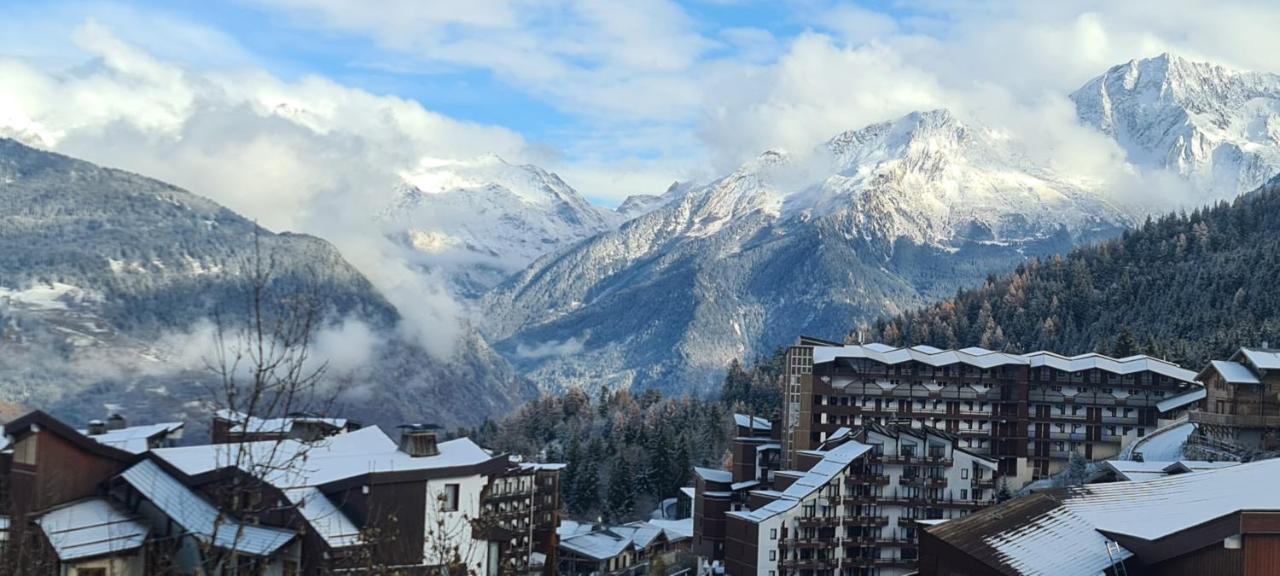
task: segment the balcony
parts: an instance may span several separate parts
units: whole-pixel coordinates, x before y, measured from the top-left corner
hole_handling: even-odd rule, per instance
[[[1193,411],[1188,414],[1191,423],[1219,426],[1245,428],[1280,428],[1280,415],[1269,416],[1221,414],[1197,411]]]
[[[977,489],[995,489],[995,479],[971,479],[971,487]]]

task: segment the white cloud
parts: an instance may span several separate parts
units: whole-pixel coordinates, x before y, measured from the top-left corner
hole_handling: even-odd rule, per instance
[[[576,337],[572,337],[561,341],[552,340],[531,345],[518,344],[516,352],[517,357],[531,359],[566,356],[578,353],[583,349],[584,343],[582,339]]]
[[[390,198],[397,173],[426,157],[464,158],[494,151],[519,162],[528,153],[523,138],[509,130],[457,121],[429,111],[415,102],[349,88],[313,75],[289,82],[257,69],[201,71],[157,58],[121,39],[93,20],[76,30],[75,43],[93,60],[64,73],[40,69],[24,60],[0,57],[0,129],[37,144],[103,164],[131,170],[177,184],[222,203],[272,229],[313,233],[334,242],[403,314],[405,332],[419,340],[429,352],[447,358],[459,329],[459,310],[435,280],[413,272],[375,227],[372,214]]]

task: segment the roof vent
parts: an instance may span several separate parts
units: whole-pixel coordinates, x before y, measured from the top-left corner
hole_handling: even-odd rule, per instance
[[[430,424],[407,424],[400,426],[401,434],[399,450],[413,457],[428,457],[438,455],[437,436],[438,426]]]
[[[87,429],[88,435],[99,435],[107,433],[108,427],[104,421],[98,419],[89,420]]]
[[[118,413],[114,413],[107,419],[106,426],[108,430],[120,430],[127,427],[127,422],[126,418]]]

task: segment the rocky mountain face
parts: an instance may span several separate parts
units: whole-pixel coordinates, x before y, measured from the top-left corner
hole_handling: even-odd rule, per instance
[[[471,298],[495,285],[543,255],[616,227],[626,218],[623,214],[594,206],[556,175],[531,165],[512,165],[493,155],[465,162],[432,162],[402,176],[404,185],[393,204],[382,211],[379,217],[389,235],[413,252],[416,261],[441,272],[458,294]]]
[[[1083,240],[1111,235],[1131,222],[1124,213],[1067,180],[1023,161],[1017,152],[983,127],[965,124],[943,109],[839,134],[802,161],[781,152],[768,152],[716,182],[674,193],[665,205],[570,249],[543,258],[486,296],[486,336],[519,368],[538,382],[586,386],[654,386],[671,389],[706,389],[731,358],[751,356],[803,334],[842,334],[851,321],[922,304],[1030,256],[1057,252]]]
[[[1256,188],[1280,171],[1280,75],[1233,71],[1214,64],[1189,61],[1167,53],[1154,58],[1135,60],[1112,68],[1071,94],[1081,120],[1115,139],[1126,152],[1131,163],[1145,169],[1168,169],[1191,180],[1204,195],[1197,203],[1230,198]]]
[[[196,423],[212,377],[200,359],[213,356],[206,337],[213,316],[232,317],[245,309],[244,272],[254,250],[255,223],[204,198],[152,179],[98,166],[0,139],[0,375],[0,401],[42,407],[78,422],[116,409],[145,420],[190,416]],[[448,424],[472,423],[488,414],[501,413],[528,397],[533,390],[473,331],[464,337],[452,359],[438,362],[397,336],[398,312],[327,242],[310,236],[262,231],[257,234],[263,260],[270,261],[273,293],[320,297],[331,350],[347,348],[341,327],[352,321],[365,327],[370,359],[332,373],[357,394],[338,399],[350,415],[383,424],[433,420]]]

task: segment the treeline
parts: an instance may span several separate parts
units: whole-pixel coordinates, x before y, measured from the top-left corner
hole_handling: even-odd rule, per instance
[[[692,466],[721,467],[727,464],[729,446],[735,431],[732,415],[737,412],[773,418],[781,406],[780,379],[782,361],[781,350],[747,370],[736,360],[729,365],[719,398],[705,399],[689,396],[667,397],[654,390],[633,394],[628,390],[610,391],[603,389],[593,397],[578,388],[571,389],[562,395],[544,395],[500,422],[487,422],[475,431],[464,431],[485,446],[542,460],[568,464],[561,476],[562,500],[571,516],[582,519],[604,518],[616,522],[645,517],[665,499],[675,497],[681,487],[692,486]]]
[[[1009,275],[989,278],[981,288],[958,291],[954,297],[916,311],[858,326],[848,336],[849,342],[879,341],[896,345],[926,344],[944,348],[974,346],[1017,352],[1045,349],[1070,354],[1097,351],[1122,356],[1144,352],[1197,369],[1213,358],[1223,358],[1240,345],[1280,344],[1280,187],[1274,179],[1268,185],[1233,202],[1152,219],[1116,240],[1074,250],[1066,256],[1028,262]]]

